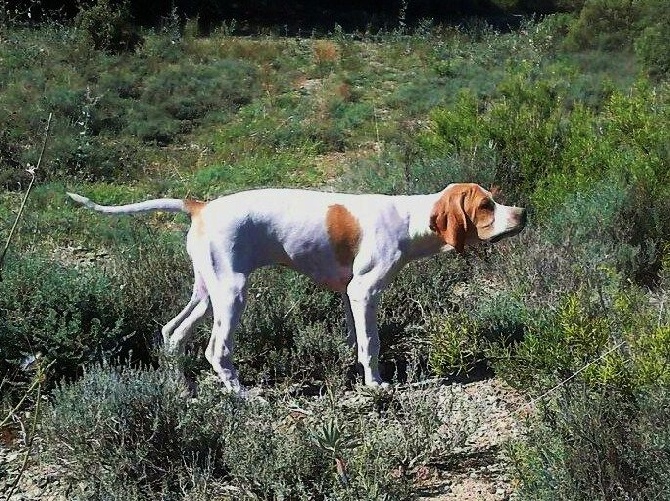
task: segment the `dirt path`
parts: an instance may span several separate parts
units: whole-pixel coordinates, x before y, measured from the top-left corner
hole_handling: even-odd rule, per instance
[[[471,500],[492,501],[508,500],[513,497],[514,489],[513,480],[509,473],[509,465],[505,455],[505,443],[520,434],[522,427],[521,413],[517,412],[524,404],[523,396],[495,378],[462,385],[450,385],[443,388],[446,414],[442,415],[444,426],[464,433],[460,447],[456,449],[440,464],[434,465],[430,477],[420,491],[420,500],[459,501]],[[462,424],[471,422],[471,427]]]

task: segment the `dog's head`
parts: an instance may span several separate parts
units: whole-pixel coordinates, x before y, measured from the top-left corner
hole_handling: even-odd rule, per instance
[[[526,210],[519,207],[507,206],[497,203],[493,198],[493,193],[476,184],[468,183],[457,183],[450,185],[442,191],[433,208],[430,218],[430,229],[439,235],[445,243],[451,246],[458,252],[463,252],[465,245],[480,241],[496,242],[502,239],[519,233],[525,227],[527,219]]]

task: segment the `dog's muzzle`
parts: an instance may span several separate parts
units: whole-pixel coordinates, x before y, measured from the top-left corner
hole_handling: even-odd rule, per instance
[[[490,238],[488,242],[495,243],[501,240],[515,235],[521,232],[525,227],[527,223],[527,212],[525,208],[517,208],[517,212],[516,216],[517,222],[515,225],[503,232]]]

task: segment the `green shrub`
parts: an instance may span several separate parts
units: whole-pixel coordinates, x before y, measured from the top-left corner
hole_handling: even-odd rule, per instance
[[[473,155],[461,154],[457,152],[450,152],[438,157],[425,157],[419,153],[413,156],[410,152],[415,146],[409,144],[404,147],[390,147],[377,154],[355,161],[338,180],[336,185],[337,189],[348,192],[396,194],[418,194],[435,193],[444,189],[448,184],[456,182],[475,182],[487,187],[495,185],[495,151],[490,149],[479,150]]]
[[[1,286],[0,308],[4,313],[0,319],[0,344],[3,348],[1,365],[2,375],[12,371],[27,357],[40,353],[49,361],[57,361],[51,368],[55,378],[76,378],[86,366],[94,362],[132,358],[148,363],[155,361],[154,351],[161,325],[182,308],[190,293],[192,272],[179,235],[155,235],[141,219],[108,218],[102,224],[99,220],[80,234],[77,226],[66,229],[61,214],[44,214],[36,221],[24,221],[23,231],[36,231],[45,224],[68,231],[76,232],[79,252],[67,252],[67,248],[57,248],[50,258],[33,252],[20,259],[9,259]],[[95,250],[84,250],[80,245],[88,241],[95,246]],[[46,196],[38,191],[37,196]]]
[[[561,105],[561,96],[564,92],[565,83],[547,80],[537,81],[530,66],[525,66],[499,84],[497,99],[487,103],[468,91],[463,91],[453,106],[434,110],[431,116],[433,126],[432,133],[424,139],[427,150],[442,151],[443,155],[457,154],[463,157],[479,155],[495,160],[495,181],[511,196],[532,192],[536,182],[546,173],[560,151],[561,139],[560,135],[564,111]]]
[[[661,0],[644,0],[640,1],[622,0],[588,0],[580,11],[578,17],[570,25],[564,44],[570,50],[598,49],[616,52],[634,50],[646,71],[653,77],[661,79],[667,74],[670,63],[668,55],[668,45],[670,21],[666,4]]]
[[[56,378],[64,376],[75,377],[86,364],[118,355],[124,348],[123,332],[127,333],[125,319],[118,307],[121,299],[118,288],[113,286],[113,281],[102,272],[95,270],[77,271],[34,254],[28,254],[23,259],[9,259],[0,286],[0,310],[4,312],[0,319],[0,344],[3,348],[0,366],[3,376],[19,367],[25,359],[41,353],[45,359],[57,362],[52,368]]]
[[[576,383],[571,383],[558,391],[558,395],[540,409],[539,423],[533,426],[529,437],[510,451],[515,474],[520,481],[519,495],[521,499],[549,500],[624,499],[642,500],[649,499],[667,499],[670,493],[666,479],[670,471],[669,438],[665,422],[668,418],[668,387],[650,388],[632,398],[630,394],[613,389],[593,390]]]
[[[505,363],[510,363],[509,358],[517,355],[515,350],[512,355],[505,353],[505,349],[524,339],[524,335],[536,323],[542,322],[537,312],[529,311],[520,299],[513,296],[514,292],[505,289],[484,299],[480,295],[484,292],[477,289],[485,284],[475,284],[472,291],[468,289],[465,293],[479,299],[469,304],[461,304],[462,309],[448,315],[434,317],[425,327],[430,338],[428,362],[431,370],[440,376],[483,376],[491,373],[494,368],[503,379],[510,380],[505,371]]]
[[[645,25],[642,31],[635,41],[635,52],[639,56],[648,72],[651,76],[660,80],[666,78],[670,73],[670,16],[666,5],[660,0],[646,2],[645,16],[646,20]]]
[[[581,235],[568,235],[564,229],[555,236],[562,238],[578,238],[580,244],[602,248],[613,247],[617,251],[616,264],[629,276],[643,283],[655,282],[660,267],[661,251],[667,241],[669,226],[666,207],[668,179],[667,169],[669,137],[666,128],[656,126],[666,122],[668,91],[665,85],[655,88],[643,79],[627,93],[612,91],[598,112],[579,102],[568,105],[568,80],[537,78],[533,68],[526,66],[498,84],[498,94],[487,101],[465,90],[452,106],[436,109],[432,115],[432,131],[421,138],[424,151],[436,159],[466,158],[481,159],[491,180],[522,205],[527,196],[541,224],[549,224],[550,236],[552,228],[580,229]],[[595,240],[593,232],[603,236]],[[646,198],[647,202],[643,210],[641,204]]]
[[[346,334],[342,321],[344,315],[339,295],[321,290],[305,277],[287,271],[268,269],[255,273],[249,286],[248,301],[240,326],[236,333],[237,344],[235,358],[242,377],[245,381],[266,382],[296,381],[316,382],[322,384],[326,381],[336,378],[342,379],[346,368],[354,363],[355,357],[345,345]],[[306,363],[309,359],[314,363]]]
[[[82,44],[90,44],[94,49],[116,53],[133,51],[141,42],[141,37],[136,26],[132,21],[130,13],[130,7],[127,1],[113,3],[109,0],[96,0],[89,6],[82,6],[75,20],[76,27],[81,32]]]
[[[235,111],[240,106],[247,103],[255,93],[256,79],[256,71],[254,66],[240,60],[226,59],[205,64],[182,63],[177,66],[167,66],[146,80],[143,91],[144,101],[164,111],[173,118],[180,121],[190,121],[198,119],[213,111],[220,113]]]
[[[437,374],[442,376],[454,373],[467,373],[479,360],[482,351],[479,328],[475,320],[463,314],[457,315],[452,314],[442,318],[438,326],[431,327],[434,332],[430,340],[430,348],[429,363],[432,370]]]
[[[589,48],[596,48],[608,50],[618,50],[625,47],[631,48],[631,43],[635,36],[635,29],[640,16],[639,2],[635,2],[631,0],[587,0],[580,12],[578,18],[571,28],[567,41],[569,45],[580,49]]]

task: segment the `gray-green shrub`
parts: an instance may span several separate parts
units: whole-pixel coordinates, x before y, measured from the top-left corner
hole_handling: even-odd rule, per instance
[[[411,497],[412,478],[416,468],[426,463],[438,448],[436,400],[428,395],[398,396],[380,411],[345,403],[340,390],[335,390],[326,397],[288,401],[280,395],[267,394],[268,400],[245,400],[223,392],[208,379],[202,380],[196,398],[186,399],[182,394],[184,387],[172,371],[99,367],[89,369],[78,382],[63,384],[54,394],[53,402],[46,411],[42,424],[45,438],[44,462],[64,465],[66,478],[78,485],[74,494],[82,498],[131,499],[183,499],[192,493],[205,497],[224,492],[237,498],[384,499],[407,499]],[[327,449],[329,442],[315,440],[327,423],[335,423],[336,440],[347,447],[337,447],[335,457]],[[339,471],[335,458],[343,459]]]
[[[669,499],[670,494],[667,479],[670,469],[669,440],[666,423],[668,416],[668,386],[647,388],[634,394],[614,388],[595,389],[573,382],[559,390],[549,402],[540,406],[539,423],[533,424],[527,438],[511,448],[510,455],[515,473],[521,482],[518,494],[521,499],[547,500],[579,500],[596,499],[625,500]]]

